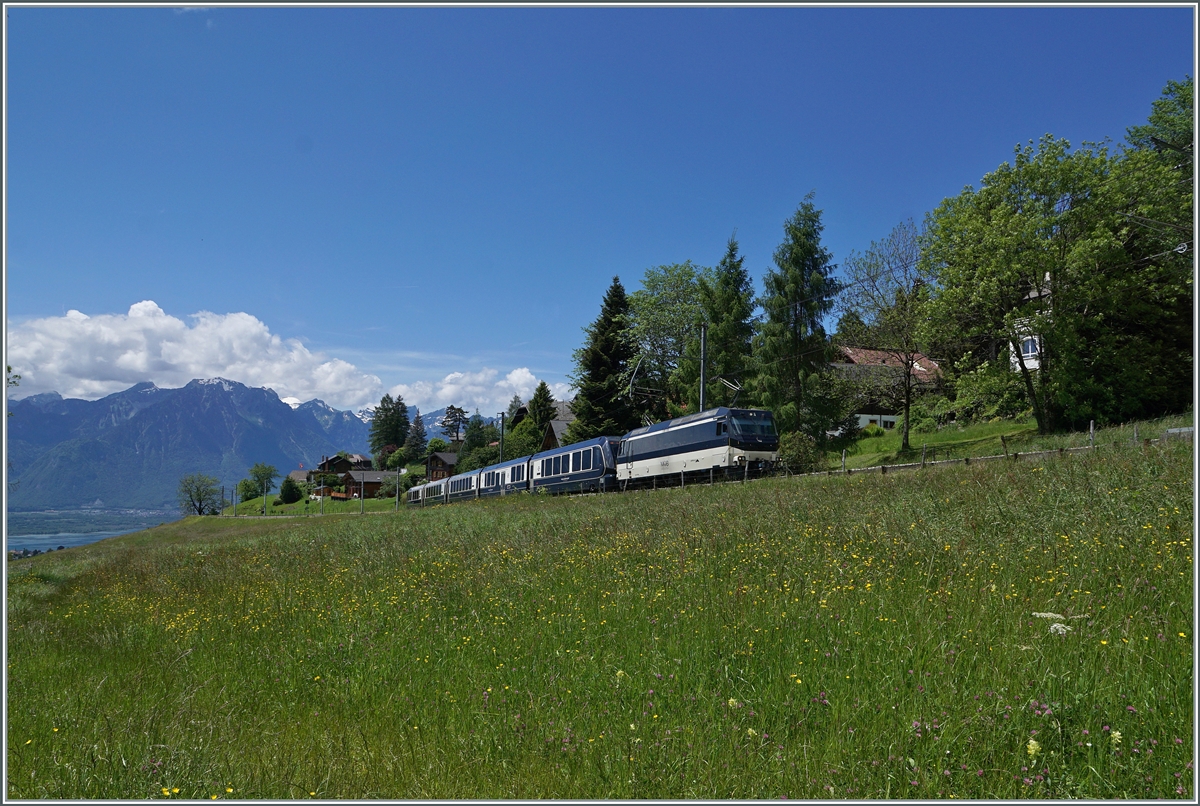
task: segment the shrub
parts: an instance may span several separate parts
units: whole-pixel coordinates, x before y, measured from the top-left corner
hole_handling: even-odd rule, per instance
[[[780,441],[780,459],[792,473],[809,473],[821,469],[822,455],[818,448],[815,440],[807,434],[800,432],[791,432],[783,435]]]
[[[303,491],[298,483],[289,476],[285,477],[280,487],[280,499],[283,503],[288,504],[294,503],[300,500],[304,495]]]
[[[861,438],[872,438],[884,436],[886,432],[883,428],[875,424],[869,424],[860,430]]]

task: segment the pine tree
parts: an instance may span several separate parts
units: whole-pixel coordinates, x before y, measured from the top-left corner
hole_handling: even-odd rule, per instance
[[[375,410],[371,424],[369,440],[370,449],[375,458],[377,468],[385,467],[388,454],[400,447],[406,439],[409,426],[407,408],[399,394],[394,400],[390,394],[385,394]]]
[[[427,434],[419,410],[414,410],[414,415],[407,436],[403,445],[403,456],[405,461],[410,463],[419,461],[424,458],[427,444]]]
[[[528,418],[534,422],[539,432],[543,432],[547,424],[553,419],[556,413],[555,402],[548,386],[545,381],[540,381],[528,405]]]
[[[760,400],[774,411],[781,431],[804,430],[820,443],[825,439],[825,425],[816,407],[819,396],[810,395],[810,387],[817,373],[827,366],[830,350],[821,320],[831,310],[838,287],[832,273],[835,267],[830,252],[819,243],[823,226],[811,192],[784,226],[785,238],[773,255],[777,270],[771,270],[764,279],[765,295],[759,300],[767,316],[756,344],[757,388]]]
[[[614,277],[612,284],[605,295],[599,317],[586,329],[587,337],[585,345],[574,353],[576,372],[571,378],[578,392],[571,407],[576,419],[569,425],[565,440],[575,442],[603,435],[621,435],[640,425],[637,413],[625,393],[621,378],[628,372],[634,352],[633,347],[623,335],[629,308],[628,299],[618,277]]]
[[[453,442],[459,442],[461,434],[467,423],[468,419],[465,409],[451,405],[447,407],[446,412],[441,421],[441,429],[444,435]]]
[[[730,236],[726,253],[715,269],[703,271],[699,279],[699,298],[707,328],[706,409],[730,404],[736,393],[719,379],[724,378],[745,387],[751,387],[750,367],[752,350],[754,295],[752,281],[744,267],[744,258],[738,252],[739,247],[735,236]],[[699,406],[700,340],[698,334],[688,342],[687,359],[682,365],[680,376],[686,390],[689,411],[697,411]],[[749,403],[749,389],[738,393],[737,402],[741,405]]]
[[[514,395],[508,406],[506,414],[507,420],[510,422],[517,412],[524,404],[523,402],[518,394],[514,394]]]

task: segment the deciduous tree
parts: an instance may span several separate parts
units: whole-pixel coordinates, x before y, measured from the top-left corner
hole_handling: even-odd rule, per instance
[[[858,316],[872,335],[872,348],[883,352],[891,359],[885,367],[877,368],[874,386],[880,398],[901,408],[903,415],[901,430],[901,450],[909,450],[910,412],[913,395],[920,382],[916,373],[921,350],[920,331],[924,327],[931,275],[927,263],[921,261],[921,233],[911,219],[896,226],[884,240],[873,242],[863,254],[852,254],[845,263],[846,282],[839,303],[843,310]]]
[[[185,475],[179,482],[178,491],[178,501],[181,512],[185,515],[205,515],[219,512],[224,503],[216,478],[198,473]]]
[[[629,296],[629,310],[625,335],[633,342],[636,352],[623,383],[628,386],[631,373],[636,369],[635,388],[652,390],[653,394],[637,397],[636,406],[640,414],[659,420],[669,417],[672,404],[678,409],[685,399],[684,389],[678,373],[689,340],[697,331],[702,315],[698,278],[701,270],[689,260],[681,264],[663,265],[647,269],[642,281],[642,287]]]

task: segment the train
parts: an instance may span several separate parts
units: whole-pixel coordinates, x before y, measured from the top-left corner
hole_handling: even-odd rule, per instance
[[[600,493],[663,484],[686,485],[688,480],[713,482],[719,478],[746,478],[770,472],[778,462],[779,438],[771,412],[763,409],[718,407],[635,429],[621,436],[603,436],[525,456],[411,487],[406,496],[406,506],[418,507],[521,493]]]

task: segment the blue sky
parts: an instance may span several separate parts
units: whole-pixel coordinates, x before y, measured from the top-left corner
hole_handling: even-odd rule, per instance
[[[810,190],[823,214],[825,243],[839,263],[908,217],[917,218],[1010,158],[1014,146],[1050,132],[1073,142],[1122,139],[1126,128],[1143,122],[1167,81],[1195,73],[1194,21],[1192,8],[247,8],[7,8],[6,300],[8,361],[25,377],[17,396],[54,389],[70,396],[96,397],[145,380],[176,387],[197,376],[221,375],[301,400],[318,397],[343,408],[365,405],[390,389],[428,410],[451,403],[495,411],[543,378],[563,393],[577,348],[614,274],[633,292],[647,267],[687,260],[713,266],[734,229],[759,292],[787,218]]]

